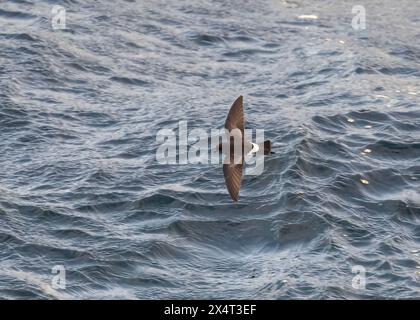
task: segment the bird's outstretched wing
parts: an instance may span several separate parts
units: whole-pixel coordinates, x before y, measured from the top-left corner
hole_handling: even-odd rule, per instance
[[[224,160],[223,168],[224,176],[227,189],[232,199],[236,202],[239,198],[239,194],[241,183],[243,167],[243,149],[235,150],[231,148],[230,156],[226,155],[225,160],[230,160],[229,162]],[[243,107],[243,96],[239,96],[232,105],[225,122],[225,127],[230,133],[229,141],[233,143],[232,139],[234,136],[239,138],[241,142],[241,146],[243,146],[244,129],[245,123]],[[235,161],[235,152],[237,157],[239,156],[239,161]],[[239,129],[240,133],[236,131]]]
[[[223,170],[225,181],[227,188],[228,191],[232,199],[236,202],[237,202],[239,198],[239,194],[241,183],[242,174],[243,168],[243,163],[242,158],[240,163],[235,164],[232,158],[234,157],[231,157],[231,159],[230,163],[224,164],[223,165]]]
[[[243,96],[239,96],[232,105],[229,112],[225,122],[225,128],[229,130],[230,131],[236,128],[237,128],[241,131],[243,136],[245,123],[243,108]]]

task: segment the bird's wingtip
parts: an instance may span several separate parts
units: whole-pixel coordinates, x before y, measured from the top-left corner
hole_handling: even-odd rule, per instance
[[[238,101],[243,102],[243,95],[242,95],[238,96],[239,97],[235,100]]]

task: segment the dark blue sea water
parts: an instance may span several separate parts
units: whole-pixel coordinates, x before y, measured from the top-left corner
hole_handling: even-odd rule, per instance
[[[197,1],[187,0],[85,1],[17,0],[0,2],[0,299],[97,299],[208,298],[296,299],[420,298],[420,3],[415,0],[389,1],[277,0]],[[180,120],[188,121],[189,128],[200,127],[208,130],[222,127],[231,104],[238,95],[244,95],[247,128],[264,128],[266,137],[272,140],[275,153],[266,159],[263,175],[244,177],[239,204],[234,204],[226,191],[221,165],[162,165],[155,161],[157,130],[177,127]],[[66,30],[53,30],[50,10],[58,3],[66,9]],[[365,5],[366,30],[352,29],[352,6]],[[60,264],[66,270],[66,289],[54,288],[52,268]],[[364,268],[365,288],[354,286],[355,268]]]

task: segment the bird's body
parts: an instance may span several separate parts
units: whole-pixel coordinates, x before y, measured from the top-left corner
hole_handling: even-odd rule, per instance
[[[260,145],[250,142],[245,139],[244,131],[245,121],[243,109],[243,97],[239,96],[235,101],[231,107],[225,122],[225,128],[229,133],[229,143],[223,143],[219,144],[219,150],[226,154],[223,166],[223,170],[226,184],[229,193],[232,199],[236,202],[239,198],[239,192],[241,183],[243,167],[246,157],[258,152],[262,149],[264,150],[264,155],[271,153],[271,142],[268,140]]]

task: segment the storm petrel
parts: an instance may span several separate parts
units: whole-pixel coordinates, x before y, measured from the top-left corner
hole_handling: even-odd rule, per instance
[[[243,164],[246,156],[258,152],[262,147],[264,151],[264,155],[271,154],[271,141],[267,140],[260,145],[253,143],[242,138],[244,135],[244,131],[245,121],[243,107],[243,97],[239,96],[232,105],[225,122],[225,128],[230,132],[230,142],[226,147],[226,143],[219,143],[219,150],[222,151],[226,150],[225,147],[230,149],[229,155],[226,155],[223,166],[223,172],[227,189],[232,199],[236,202],[238,201],[243,169]],[[238,147],[239,151],[235,152],[235,138],[242,143],[242,147]],[[226,159],[228,156],[231,159]]]

